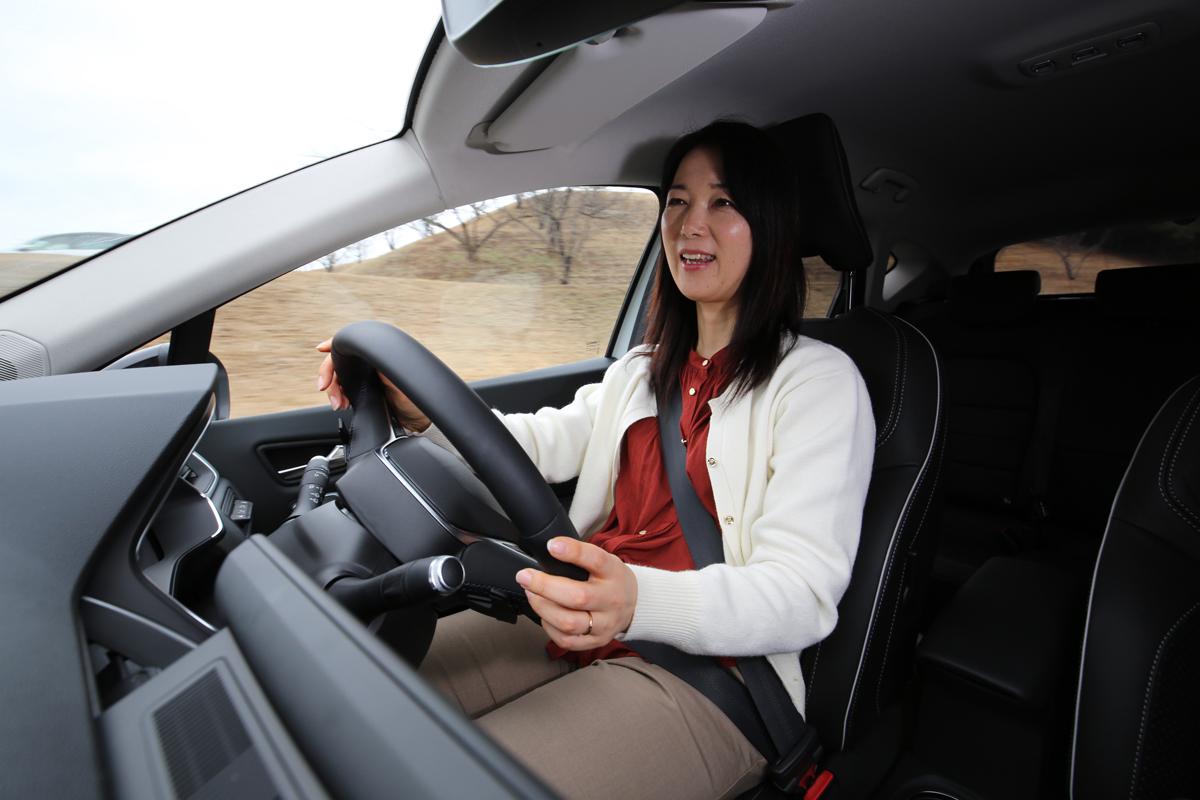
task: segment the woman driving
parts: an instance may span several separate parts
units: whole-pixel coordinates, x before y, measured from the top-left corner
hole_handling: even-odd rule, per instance
[[[549,482],[579,479],[569,515],[585,541],[560,536],[549,544],[553,555],[588,572],[586,583],[527,568],[516,575],[542,625],[522,618],[515,627],[469,611],[442,619],[420,671],[437,688],[555,789],[568,797],[733,797],[759,783],[767,762],[734,723],[699,690],[638,652],[640,642],[659,643],[711,658],[740,679],[734,657],[764,656],[800,715],[806,702],[799,653],[831,633],[856,551],[874,449],[874,421],[866,388],[852,360],[838,349],[801,335],[805,285],[797,247],[799,212],[785,157],[766,134],[749,125],[721,120],[682,138],[670,149],[663,171],[660,257],[645,343],[611,365],[601,383],[584,386],[566,407],[500,418]],[[688,481],[720,535],[722,560],[698,569],[680,521],[664,461],[663,448],[681,448]],[[449,447],[418,407],[389,385],[389,401],[403,426]],[[681,400],[679,430],[664,438],[658,426],[659,404],[672,393]],[[317,379],[335,409],[349,405],[327,356]]]

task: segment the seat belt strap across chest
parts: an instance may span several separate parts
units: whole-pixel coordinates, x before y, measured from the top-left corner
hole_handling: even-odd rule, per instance
[[[718,706],[771,763],[772,779],[780,789],[801,790],[814,778],[819,749],[814,729],[806,724],[771,665],[762,656],[737,658],[737,663],[744,685],[712,658],[692,655],[665,644],[639,641],[628,643],[642,656],[686,681]],[[659,400],[658,418],[662,455],[677,516],[696,569],[724,561],[722,538],[715,522],[703,505],[686,473],[686,445],[680,440],[681,392],[676,391]]]

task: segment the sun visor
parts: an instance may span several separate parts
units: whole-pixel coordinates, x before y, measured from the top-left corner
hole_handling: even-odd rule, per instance
[[[583,44],[558,56],[487,128],[487,142],[501,152],[518,152],[543,149],[583,141],[607,123],[719,53],[755,29],[768,14],[765,7],[746,6],[693,9],[665,13],[622,29],[605,41]]]

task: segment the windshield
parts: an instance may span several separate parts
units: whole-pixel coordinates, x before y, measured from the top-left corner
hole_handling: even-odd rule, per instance
[[[253,2],[226,0],[196,6],[137,0],[91,3],[78,0],[16,4],[6,12],[0,64],[0,286],[0,298],[146,230],[253,185],[342,152],[395,136],[403,126],[408,94],[439,13],[438,0],[349,0],[335,5],[277,0]]]

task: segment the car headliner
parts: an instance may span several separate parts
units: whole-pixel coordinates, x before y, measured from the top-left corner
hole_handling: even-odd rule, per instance
[[[473,127],[497,118],[541,65],[487,70],[471,66],[449,46],[439,50],[417,104],[414,129],[448,202],[462,201],[480,189],[480,174],[496,174],[496,194],[515,176],[488,161],[512,159],[526,177],[544,185],[563,185],[566,161],[578,181],[654,183],[666,141],[717,116],[734,115],[765,125],[814,111],[831,115],[842,134],[856,185],[881,166],[909,175],[920,187],[904,205],[860,190],[857,197],[868,227],[877,238],[902,237],[932,250],[942,264],[965,263],[981,251],[1014,241],[1109,220],[1187,214],[1200,206],[1195,194],[1200,163],[1191,121],[1193,99],[1200,94],[1200,6],[1180,0],[1124,0],[1102,3],[1080,0],[996,2],[951,0],[886,3],[849,0],[808,0],[774,5],[761,25],[723,52],[633,108],[613,108],[612,120],[588,139],[517,158],[488,154],[465,143]],[[1050,79],[1025,78],[1016,67],[1023,59],[1148,21],[1157,22],[1162,36],[1143,53],[1115,57]],[[603,82],[592,81],[577,95],[580,106],[606,102]],[[732,4],[695,3],[701,14]],[[635,64],[616,75],[638,75]]]

